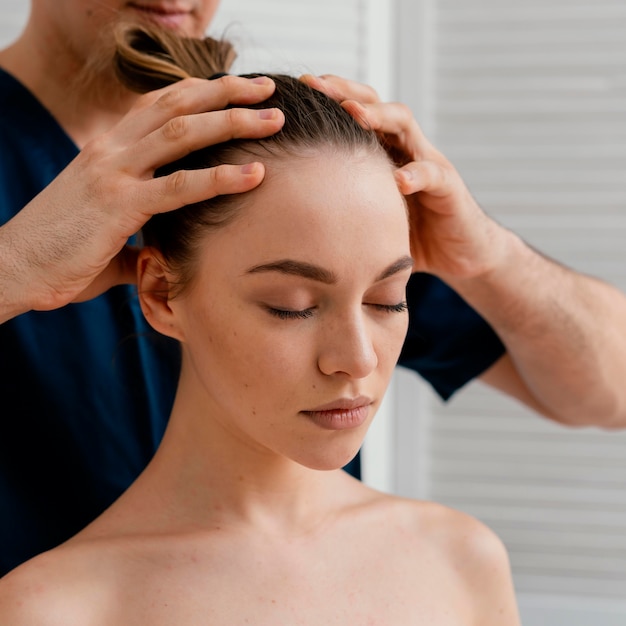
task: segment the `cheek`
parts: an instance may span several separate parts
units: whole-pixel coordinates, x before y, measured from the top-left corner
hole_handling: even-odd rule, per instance
[[[405,340],[408,329],[408,315],[404,315],[401,319],[391,327],[387,329],[379,338],[379,363],[385,370],[391,372],[397,363]]]
[[[304,364],[304,357],[294,341],[286,341],[284,336],[275,334],[262,324],[242,306],[230,303],[222,299],[211,304],[204,303],[201,307],[196,303],[189,308],[197,312],[188,325],[187,343],[196,363],[203,369],[204,377],[214,377],[216,371],[220,373],[220,379],[238,387],[245,392],[288,386],[291,376]]]

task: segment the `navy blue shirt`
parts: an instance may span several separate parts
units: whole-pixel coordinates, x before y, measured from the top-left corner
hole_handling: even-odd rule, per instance
[[[109,506],[146,466],[160,442],[172,404],[180,365],[179,345],[155,333],[143,319],[133,287],[123,285],[87,303],[71,304],[57,311],[27,313],[0,325],[0,396],[2,403],[0,423],[0,574],[69,538]],[[445,399],[501,356],[504,348],[488,325],[452,291],[432,276],[414,275],[409,288],[410,330],[400,363],[421,373]],[[78,149],[53,118],[23,86],[0,69],[0,224],[5,223],[33,198],[77,155]],[[359,477],[359,457],[346,469]]]

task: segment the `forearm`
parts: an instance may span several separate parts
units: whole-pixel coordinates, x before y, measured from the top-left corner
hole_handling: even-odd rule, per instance
[[[498,264],[473,278],[458,279],[446,277],[447,282],[492,325],[505,344],[514,369],[532,397],[531,407],[560,422],[573,425],[593,425],[609,428],[626,426],[626,296],[613,287],[597,279],[577,273],[543,256],[530,248],[511,232],[501,229],[498,235]],[[512,393],[504,384],[503,390]]]

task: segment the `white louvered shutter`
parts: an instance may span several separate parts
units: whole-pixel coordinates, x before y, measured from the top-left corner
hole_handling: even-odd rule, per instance
[[[542,251],[579,270],[597,275],[626,289],[626,3],[621,0],[434,0],[419,3],[430,20],[428,81],[432,89],[425,98],[428,129],[435,144],[454,162],[484,209]],[[495,529],[509,549],[515,581],[527,626],[611,626],[626,623],[626,433],[608,433],[592,429],[574,430],[548,422],[478,384],[471,384],[445,406],[428,390],[417,432],[409,402],[404,402],[398,426],[400,467],[396,485],[401,492],[425,496],[473,514]],[[422,474],[414,484],[402,469],[422,468]],[[410,456],[412,448],[427,456],[418,462]],[[415,394],[405,386],[399,395]],[[405,36],[405,55],[412,46]]]

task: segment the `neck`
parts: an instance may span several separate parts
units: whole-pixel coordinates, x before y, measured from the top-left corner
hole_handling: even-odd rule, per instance
[[[79,58],[63,45],[52,45],[49,39],[38,37],[30,23],[21,36],[10,46],[0,52],[0,66],[10,73],[34,94],[76,144],[81,148],[90,140],[107,131],[119,121],[137,99],[137,95],[126,90],[116,81],[109,62],[95,63]]]
[[[216,527],[254,527],[269,535],[281,537],[308,535],[325,526],[344,509],[364,495],[358,483],[341,470],[319,471],[305,467],[286,457],[246,441],[206,413],[197,415],[193,402],[182,406],[177,399],[163,440],[154,458],[146,470],[118,503],[117,511],[144,511],[141,519],[124,517],[131,528],[160,530],[176,528],[183,530]]]
[[[145,477],[168,499],[185,497],[185,493],[191,496],[189,486],[194,486],[193,495],[177,510],[185,511],[189,518],[202,525],[204,520],[213,521],[217,515],[224,523],[253,525],[278,534],[296,534],[319,526],[325,519],[332,504],[327,498],[337,477],[336,472],[324,472],[313,470],[267,450],[253,448],[213,423],[200,432],[196,429],[185,431],[179,429],[174,417],[167,434]]]

